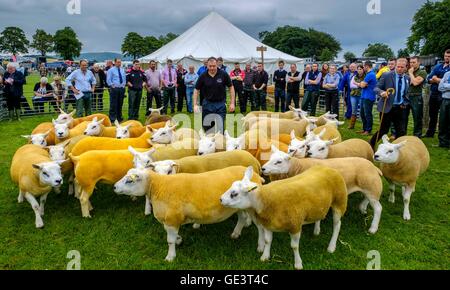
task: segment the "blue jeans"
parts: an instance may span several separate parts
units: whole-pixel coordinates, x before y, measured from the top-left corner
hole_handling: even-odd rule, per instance
[[[361,101],[361,97],[359,96],[350,96],[350,105],[351,103],[350,109],[351,107],[350,111],[351,115],[356,116],[357,116],[358,110],[358,106],[360,105]]]
[[[350,91],[348,90],[346,90],[344,91],[345,95],[345,102],[347,107],[345,115],[345,116],[348,120],[352,115],[357,115],[356,111],[354,109],[353,102],[352,98],[353,100],[354,97],[350,95]],[[359,99],[358,100],[359,102]]]
[[[280,112],[278,111],[285,112],[286,108],[285,107],[285,96],[286,94],[284,89],[280,88],[275,88],[274,96],[275,98],[275,112]]]
[[[193,87],[186,87],[186,93],[187,105],[187,109],[189,113],[191,113],[193,112],[192,103],[193,93],[195,88]]]
[[[372,113],[374,101],[373,101],[366,99],[361,99],[361,117],[363,125],[363,130],[369,132],[369,134],[372,130],[373,122],[373,117]]]
[[[202,125],[205,132],[207,134],[209,129],[215,128],[215,132],[219,132],[224,133],[224,127],[226,115],[226,102],[211,102],[205,99],[204,99],[202,103]]]

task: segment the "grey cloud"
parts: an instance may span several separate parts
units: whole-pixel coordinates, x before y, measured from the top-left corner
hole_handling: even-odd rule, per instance
[[[81,0],[81,15],[67,15],[66,5],[70,0],[16,0],[12,6],[10,0],[0,0],[0,29],[6,26],[18,26],[24,29],[29,39],[38,27],[53,33],[64,26],[70,26],[76,31],[83,44],[83,51],[119,51],[124,36],[132,30],[143,35],[153,35],[158,36],[169,32],[182,33],[214,9],[237,26],[254,37],[258,37],[258,31],[273,30],[278,26],[293,25],[325,31],[335,36],[342,44],[343,52],[350,50],[360,55],[368,43],[381,42],[389,44],[395,51],[405,46],[405,41],[408,35],[414,13],[426,0],[381,0],[381,15],[369,15],[366,11],[366,6],[369,0],[318,0],[314,1],[304,0],[281,0],[277,1],[257,0],[166,0],[162,1],[150,0],[130,0],[126,1],[110,0]]]

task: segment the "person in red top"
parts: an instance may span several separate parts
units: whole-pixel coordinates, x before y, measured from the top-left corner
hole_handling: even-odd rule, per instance
[[[243,89],[244,91],[243,81],[245,78],[245,73],[240,67],[239,63],[236,62],[234,65],[236,67],[230,73],[230,77],[232,81],[233,87],[234,85],[236,95],[238,96],[240,108],[240,112],[243,114],[246,114],[247,100],[244,96],[244,94]]]

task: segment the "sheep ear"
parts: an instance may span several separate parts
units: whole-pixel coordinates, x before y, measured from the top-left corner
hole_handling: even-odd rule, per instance
[[[336,126],[341,126],[346,122],[342,121],[338,121],[337,123],[336,121]]]
[[[294,107],[291,105],[289,105],[289,108],[290,110],[295,112],[296,111]]]
[[[199,135],[202,140],[205,136],[205,134],[202,128],[199,132]]]
[[[102,124],[103,123],[105,119],[103,118],[97,122],[100,124]]]
[[[175,130],[178,125],[178,123],[174,124],[172,127],[168,128],[173,131]],[[170,121],[169,120],[169,122],[170,122]]]
[[[170,125],[170,120],[166,122],[165,127],[168,127],[166,128],[170,127],[171,123]]]
[[[95,116],[92,120],[92,122],[97,122],[98,118],[96,117]]]
[[[32,167],[38,170],[41,170],[42,169],[40,165],[38,164],[32,164]]]
[[[278,152],[278,148],[272,144],[271,147],[271,152],[274,153]]]
[[[164,109],[164,106],[163,106],[159,108],[156,110],[159,112]]]
[[[59,110],[62,115],[63,114],[68,114],[66,113],[65,113],[60,107]]]
[[[74,110],[69,114],[73,117],[75,115],[76,111],[77,110]]]
[[[50,134],[51,130],[48,130],[47,132],[42,135],[45,137],[46,137]]]
[[[153,155],[156,150],[157,149],[153,148],[148,151],[144,153],[147,154],[150,158],[152,154]]]
[[[118,129],[120,126],[120,125],[117,119],[116,121],[115,119],[114,124]]]
[[[296,138],[295,132],[293,129],[290,134],[291,140],[297,139]]]
[[[254,167],[251,166],[247,167],[247,168],[244,175],[244,179],[251,180],[251,179],[253,175],[253,168]]]
[[[69,139],[65,141],[64,142],[59,144],[59,146],[65,147],[64,148],[68,146],[70,142],[70,139]]]
[[[23,138],[30,139],[32,136],[33,135],[21,135]]]
[[[224,135],[226,139],[230,139],[231,137],[226,129],[224,132]]]
[[[325,142],[325,143],[328,145],[326,146],[331,145],[338,140],[338,138],[334,138],[334,139],[329,140]]]
[[[148,109],[149,112],[153,112],[153,109],[151,108]]]
[[[384,144],[389,144],[389,139],[387,135],[386,134],[382,136],[383,145]]]
[[[57,123],[55,119],[52,119],[52,124],[54,125],[58,124]]]
[[[399,143],[394,145],[394,148],[398,150],[399,149],[406,145],[407,141],[406,139],[405,141],[403,141]]]

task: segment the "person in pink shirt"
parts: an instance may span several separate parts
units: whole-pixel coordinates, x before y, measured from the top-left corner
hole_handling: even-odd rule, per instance
[[[167,113],[167,107],[170,100],[171,114],[175,113],[175,93],[177,85],[177,75],[176,70],[173,66],[173,61],[168,58],[167,64],[162,73],[162,79],[163,101],[163,105],[164,107],[162,111],[163,115]]]
[[[233,87],[234,85],[236,95],[238,96],[240,108],[240,112],[244,114],[246,113],[247,101],[248,100],[244,99],[244,94],[243,89],[244,91],[243,81],[245,78],[245,73],[240,67],[240,65],[237,61],[234,65],[234,69],[230,73],[230,77],[232,81]]]

